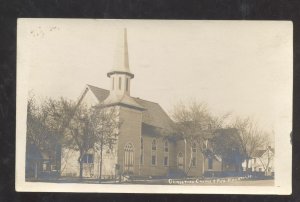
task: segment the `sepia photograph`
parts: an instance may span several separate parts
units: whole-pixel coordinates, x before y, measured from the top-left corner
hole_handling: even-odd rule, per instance
[[[291,134],[292,130],[293,54],[293,23],[288,21],[223,21],[189,20],[109,20],[87,19],[21,19],[17,22],[17,101],[16,134],[16,191],[135,193],[252,194],[290,194],[292,182],[291,172],[292,162]]]

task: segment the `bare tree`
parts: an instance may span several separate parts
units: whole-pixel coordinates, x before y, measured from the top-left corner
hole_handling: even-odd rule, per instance
[[[57,169],[60,169],[61,159],[61,147],[72,149],[80,153],[78,160],[80,165],[80,177],[82,177],[82,163],[83,155],[94,145],[92,126],[89,119],[89,110],[84,105],[79,105],[75,102],[61,98],[57,100],[49,98],[45,99],[38,107],[35,100],[32,96],[28,101],[27,126],[27,141],[35,144],[42,151],[46,152],[52,159],[58,167]],[[60,158],[56,159],[57,155]]]
[[[116,143],[117,137],[119,134],[119,129],[122,123],[120,119],[119,120],[118,110],[114,107],[107,107],[101,104],[94,107],[93,107],[91,115],[91,121],[95,136],[95,148],[100,151],[100,155],[99,182],[101,182],[102,175],[103,157],[103,151],[105,147],[110,150],[113,150],[113,147]]]
[[[203,153],[206,148],[203,148],[204,142],[212,136],[214,130],[222,127],[225,119],[230,115],[228,114],[220,117],[216,117],[211,114],[208,109],[207,105],[204,103],[199,103],[195,101],[188,104],[184,104],[181,102],[174,106],[171,116],[175,123],[174,130],[187,142],[191,145],[190,150],[191,148],[190,155],[189,166],[187,172],[188,173],[192,165],[193,154],[192,149],[192,144],[197,143],[198,147]]]
[[[38,106],[37,106],[35,98],[33,96],[28,99],[27,108],[27,130],[26,139],[27,144],[33,144],[39,148],[43,147],[45,143],[46,132],[45,119],[47,115],[48,114],[42,114],[40,111]]]
[[[56,149],[63,147],[68,148],[75,151],[79,151],[78,161],[80,166],[80,178],[82,178],[83,172],[83,159],[85,154],[91,149],[95,149],[100,151],[100,180],[102,173],[102,160],[103,148],[106,147],[113,149],[121,122],[118,118],[116,107],[107,107],[100,105],[90,108],[83,104],[61,98],[58,100],[47,98],[38,106],[34,97],[32,95],[28,101],[27,112],[27,144],[33,144],[38,147],[41,151],[46,151],[51,156],[56,157]],[[57,154],[61,155],[60,152]]]
[[[82,178],[83,176],[83,167],[84,157],[87,153],[89,150],[94,148],[95,141],[96,139],[95,134],[93,128],[90,112],[87,106],[83,105],[79,105],[76,109],[76,110],[71,119],[66,131],[64,135],[64,139],[63,144],[65,147],[79,152],[78,160],[79,166],[80,164],[79,170],[80,172],[79,177]]]
[[[241,171],[242,165],[243,159],[244,161],[244,156],[243,151],[241,147],[239,134],[237,129],[233,128],[227,128],[225,129],[219,129],[215,131],[213,136],[211,140],[212,146],[214,153],[221,157],[222,159],[222,168],[221,166],[222,171],[224,171],[224,167],[228,165],[228,166],[233,165],[236,172],[237,172]]]
[[[45,99],[38,105],[34,95],[31,95],[28,100],[27,111],[27,131],[26,138],[27,150],[29,152],[29,147],[33,146],[38,148],[39,152],[49,155],[48,156],[52,166],[54,164],[58,167],[55,169],[60,169],[60,150],[61,146],[64,136],[64,132],[71,118],[75,108],[75,105],[72,105],[71,102],[66,100],[62,98],[58,100],[47,98]],[[28,152],[25,154],[29,155]],[[37,153],[38,151],[34,151]]]
[[[48,140],[47,136],[49,131],[45,125],[45,120],[46,114],[41,113],[39,108],[36,103],[34,96],[31,96],[28,101],[27,106],[27,120],[26,143],[26,177],[30,177],[33,174],[35,178],[38,178],[39,169],[38,168],[40,164],[41,158],[41,151],[48,147]]]
[[[66,129],[66,123],[68,119],[64,117],[62,118],[63,115],[68,116],[67,109],[64,105],[66,105],[67,101],[63,99],[58,100],[48,99],[44,100],[41,105],[37,105],[35,98],[33,96],[29,98],[27,108],[27,142],[35,145],[42,151],[49,153],[53,152],[53,147],[60,143],[61,139],[63,136],[63,132],[62,128]]]
[[[116,143],[116,139],[119,132],[120,122],[117,111],[115,107],[107,107],[103,105],[99,105],[92,107],[88,107],[82,103],[82,104],[76,106],[76,109],[69,124],[64,137],[64,146],[75,151],[79,151],[78,162],[80,166],[80,178],[84,177],[83,176],[83,168],[84,156],[90,151],[88,150],[100,151],[100,156],[99,181],[101,181],[102,173],[103,156],[103,152],[104,148],[113,149],[113,145]]]
[[[253,156],[255,151],[262,148],[265,148],[268,143],[268,137],[264,131],[260,128],[259,128],[257,123],[252,119],[248,117],[244,119],[241,118],[237,118],[233,124],[233,127],[237,128],[239,130],[240,138],[240,144],[244,154],[245,154],[246,164],[246,170],[248,170],[249,162],[250,158]]]

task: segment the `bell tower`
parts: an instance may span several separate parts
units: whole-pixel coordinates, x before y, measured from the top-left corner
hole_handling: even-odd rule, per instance
[[[119,129],[120,134],[117,138],[116,148],[117,153],[115,161],[119,166],[119,168],[122,172],[137,175],[139,170],[140,154],[140,149],[142,126],[142,113],[146,109],[137,102],[134,98],[130,96],[130,82],[134,75],[130,72],[129,63],[128,48],[127,35],[127,31],[125,28],[122,39],[121,36],[117,41],[121,43],[116,45],[116,50],[114,60],[113,68],[107,74],[111,81],[111,87],[109,96],[102,103],[108,107],[117,107],[119,120],[123,121]]]
[[[117,45],[115,55],[114,62],[112,70],[107,73],[107,75],[111,80],[111,87],[109,96],[104,100],[104,104],[109,105],[118,105],[136,109],[140,110],[144,110],[144,107],[137,103],[130,95],[130,88],[131,84],[130,82],[133,77],[134,79],[134,74],[130,72],[129,63],[128,48],[127,35],[127,31],[125,27],[123,35],[121,42]]]
[[[130,72],[129,63],[128,48],[127,35],[127,31],[125,27],[124,31],[123,40],[121,44],[117,47],[116,54],[115,62],[113,67],[111,71],[107,73],[107,75],[111,80],[111,88],[110,93],[112,93],[118,96],[121,96],[125,94],[129,96],[130,96],[130,80],[135,77],[133,76],[135,75]]]

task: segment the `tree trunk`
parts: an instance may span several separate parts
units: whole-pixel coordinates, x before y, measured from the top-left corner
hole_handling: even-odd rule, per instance
[[[223,174],[224,170],[224,159],[222,157],[221,164],[221,171]]]
[[[206,159],[204,154],[202,151],[202,156],[203,160],[202,163],[203,161],[202,166],[202,174],[204,178],[205,172],[205,163]]]
[[[100,162],[99,177],[99,183],[101,183],[102,175],[102,170],[103,156],[103,145],[101,142],[100,151]]]
[[[187,169],[186,175],[188,175],[192,166],[193,154],[192,147],[192,143],[190,146],[190,158],[188,170]]]
[[[249,158],[246,158],[246,173],[248,173],[249,169],[248,170],[249,162]],[[251,170],[252,170],[252,169],[251,168]]]
[[[82,160],[79,161],[80,167],[80,179],[82,179],[83,175],[83,164]]]
[[[78,159],[78,161],[80,166],[79,170],[80,168],[80,172],[79,175],[81,181],[83,177],[83,153],[84,152],[80,151],[80,155]]]
[[[34,169],[34,174],[36,180],[38,177],[38,162],[35,162]]]

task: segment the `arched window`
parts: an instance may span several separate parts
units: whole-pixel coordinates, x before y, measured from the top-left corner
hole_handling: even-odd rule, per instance
[[[156,165],[157,161],[157,157],[156,152],[157,146],[156,139],[153,139],[152,143],[151,144],[151,165]]]
[[[193,142],[192,147],[192,151],[193,153],[196,152],[197,148],[196,146],[197,146],[195,142]]]
[[[129,174],[133,174],[134,168],[134,148],[132,144],[130,143],[129,143],[125,145],[124,150],[124,173]]]
[[[140,164],[143,164],[144,162],[144,142],[142,137],[141,139],[141,153],[140,160]]]
[[[167,139],[164,143],[164,163],[163,161],[164,166],[168,166],[169,164],[169,144]]]
[[[152,151],[156,151],[156,139],[153,139],[152,144]]]
[[[197,158],[196,160],[197,154],[197,145],[194,141],[192,144],[192,159],[191,164],[192,162],[192,167],[195,167],[197,163]]]
[[[177,165],[179,169],[183,169],[184,167],[184,160],[182,152],[179,152],[177,156]]]
[[[164,144],[164,152],[169,152],[169,145],[167,139]]]

